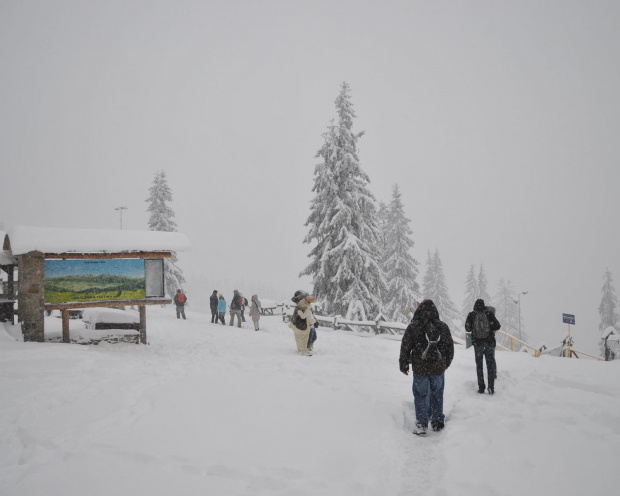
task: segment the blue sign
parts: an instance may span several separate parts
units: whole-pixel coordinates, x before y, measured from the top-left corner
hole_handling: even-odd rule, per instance
[[[563,313],[563,323],[575,325],[575,315],[574,315]]]

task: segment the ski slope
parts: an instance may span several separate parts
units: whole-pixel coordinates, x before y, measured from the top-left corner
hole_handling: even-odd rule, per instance
[[[620,361],[610,363],[497,353],[499,373],[495,396],[477,394],[473,351],[457,347],[454,363],[446,375],[445,408],[448,418],[445,431],[420,438],[410,433],[414,418],[410,379],[398,371],[399,338],[320,329],[314,357],[297,356],[292,332],[276,317],[263,317],[260,332],[254,332],[250,321],[242,329],[212,324],[204,314],[188,311],[188,321],[176,320],[173,308],[147,308],[149,346],[125,344],[90,346],[18,342],[8,335],[17,328],[0,327],[0,495],[36,495],[91,496],[104,495],[378,495],[580,495],[589,492],[614,493],[618,486],[616,470],[620,465]],[[45,319],[48,330],[61,324],[53,317]]]

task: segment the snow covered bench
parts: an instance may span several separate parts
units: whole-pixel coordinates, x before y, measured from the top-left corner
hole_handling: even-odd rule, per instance
[[[116,329],[130,329],[139,330],[140,318],[138,312],[130,310],[122,310],[104,307],[102,308],[89,308],[84,310],[82,319],[87,329],[97,330]]]

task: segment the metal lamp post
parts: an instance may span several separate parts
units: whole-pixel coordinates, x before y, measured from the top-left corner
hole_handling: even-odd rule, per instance
[[[122,214],[123,210],[125,210],[129,208],[125,206],[121,206],[114,209],[120,212],[120,228],[122,231]]]
[[[528,291],[524,291],[518,294],[518,300],[513,300],[517,305],[518,303],[519,311],[519,337],[520,341],[522,339],[521,330],[521,308],[520,299],[521,295],[525,295],[528,294]]]

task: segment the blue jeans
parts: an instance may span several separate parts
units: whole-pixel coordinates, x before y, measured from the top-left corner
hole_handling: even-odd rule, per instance
[[[312,346],[314,342],[315,340],[316,342],[317,336],[316,329],[313,327],[312,326],[309,335],[307,346]]]
[[[495,347],[487,344],[474,344],[475,359],[478,383],[479,390],[485,390],[485,383],[483,369],[483,359],[486,359],[488,383],[489,389],[494,390],[494,381],[496,374]]]
[[[429,416],[432,424],[443,424],[444,420],[443,408],[444,374],[438,375],[426,376],[418,375],[414,373],[412,390],[413,392],[417,425],[428,426]]]

